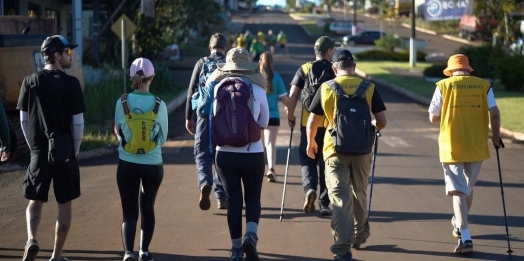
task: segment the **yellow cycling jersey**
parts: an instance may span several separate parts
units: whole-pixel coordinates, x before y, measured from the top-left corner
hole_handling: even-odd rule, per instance
[[[472,162],[482,161],[490,157],[487,140],[488,138],[489,120],[487,99],[487,95],[490,88],[490,83],[483,79],[472,76],[453,76],[436,83],[442,95],[442,99],[439,142],[439,153],[440,161],[445,163]]]
[[[157,145],[155,137],[151,137],[151,131],[155,125],[158,115],[158,110],[162,100],[157,95],[154,107],[148,112],[141,114],[134,113],[130,111],[127,100],[127,94],[125,94],[121,97],[123,109],[125,116],[126,123],[129,127],[132,133],[132,137],[130,141],[126,141],[123,137],[125,135],[120,135],[122,138],[122,146],[125,151],[134,154],[145,154],[154,149]]]

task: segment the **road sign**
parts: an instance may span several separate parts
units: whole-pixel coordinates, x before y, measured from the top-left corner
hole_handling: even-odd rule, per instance
[[[118,35],[121,40],[123,39],[126,40],[134,33],[137,28],[135,24],[124,14],[122,14],[122,16],[113,24],[111,28],[114,33]],[[123,31],[125,35],[124,36],[126,37],[122,37],[122,31]],[[122,29],[122,24],[124,28],[124,30],[122,30]]]

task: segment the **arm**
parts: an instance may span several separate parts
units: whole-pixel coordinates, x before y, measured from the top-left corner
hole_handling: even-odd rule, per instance
[[[72,135],[73,133],[74,148],[75,154],[78,158],[78,156],[80,149],[84,132],[84,122],[83,113],[81,113],[73,115]]]
[[[379,131],[386,127],[387,123],[387,121],[386,116],[384,111],[382,111],[375,114],[374,113],[375,119],[375,125],[378,131]]]
[[[260,88],[255,87],[257,91],[257,96],[259,96],[255,98],[260,100],[260,114],[257,123],[263,128],[267,127],[269,120],[269,109],[267,99],[267,97],[263,88],[259,87]]]
[[[28,112],[26,111],[22,111],[21,109],[20,114],[20,119],[22,131],[27,144],[30,146],[27,138],[28,120]]]
[[[288,123],[291,129],[292,128],[293,128],[296,122],[296,118],[295,118],[294,114],[298,99],[299,95],[300,95],[301,89],[295,85],[292,85],[290,92],[289,99],[288,97],[287,104],[288,111],[287,113]]]
[[[167,109],[166,105],[164,101],[162,101],[159,110],[159,112],[157,120],[160,126],[159,131],[157,138],[157,143],[158,145],[162,145],[166,143],[168,132],[168,116]]]
[[[493,145],[497,148],[500,147],[500,125],[501,121],[500,112],[497,105],[494,94],[492,89],[490,88],[487,95],[487,100],[489,111],[490,120],[492,135],[492,141]]]
[[[441,115],[442,99],[442,95],[440,90],[439,87],[436,87],[430,106],[428,110],[429,116],[429,121],[432,123],[436,123],[440,122]]]
[[[190,134],[194,135],[195,131],[195,124],[193,120],[192,95],[197,91],[197,90],[199,83],[199,78],[203,62],[200,59],[195,65],[190,82],[188,88],[186,102],[186,110],[185,114],[186,120],[186,129]]]
[[[9,159],[10,153],[10,132],[6,113],[2,104],[1,102],[0,105],[0,145],[1,143],[0,150],[0,157],[2,162],[6,161]]]
[[[318,151],[318,146],[315,140],[315,138],[317,131],[318,127],[318,123],[322,116],[314,114],[315,113],[310,113],[307,123],[306,129],[307,137],[307,154],[310,158],[315,159],[315,157]]]

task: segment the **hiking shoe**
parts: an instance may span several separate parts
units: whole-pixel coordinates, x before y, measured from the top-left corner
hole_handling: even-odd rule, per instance
[[[351,243],[351,248],[353,248],[357,250],[358,250],[360,249],[362,244],[366,243],[366,240],[365,240],[361,242],[356,243],[358,242],[356,242],[352,244]]]
[[[129,251],[126,251],[124,256],[123,261],[135,261],[134,255],[133,252]]]
[[[454,252],[454,253],[459,254],[469,254],[473,253],[473,245],[471,240],[467,240],[464,242],[461,241],[461,239],[458,240],[458,245],[455,247]]]
[[[143,253],[141,256],[140,254],[139,261],[153,261],[153,257],[151,253],[147,252],[148,253]]]
[[[25,250],[24,255],[22,261],[34,261],[39,251],[39,247],[38,243],[36,239],[31,239],[26,242]]]
[[[256,247],[258,239],[257,235],[254,233],[249,232],[244,235],[244,238],[242,246],[242,247],[246,255],[246,261],[259,261],[259,258],[258,253]]]
[[[217,199],[217,208],[220,209],[228,209],[228,201],[225,199]]]
[[[67,259],[64,252],[61,252],[61,257],[59,258],[52,258],[48,260],[50,261],[69,261],[68,257]]]
[[[201,191],[200,193],[199,206],[201,210],[207,210],[209,209],[211,205],[209,197],[212,189],[212,187],[210,184],[204,183],[206,184],[202,185],[200,189]]]
[[[327,206],[320,206],[320,215],[323,216],[330,216],[332,213],[331,209]]]
[[[453,237],[457,238],[461,238],[460,228],[456,228],[455,223],[455,216],[453,216],[451,220],[451,223],[454,229],[453,229],[452,233]]]
[[[351,252],[347,252],[345,255],[341,256],[336,255],[334,256],[334,260],[351,261],[352,261],[352,254]]]
[[[268,182],[276,182],[276,175],[274,169],[271,168],[266,174],[266,176],[268,180]]]
[[[244,251],[242,247],[240,248],[231,247],[230,253],[231,261],[243,261]]]
[[[309,190],[308,190],[305,197],[305,201],[303,209],[305,213],[311,213],[315,211],[315,207],[314,203],[317,197],[317,194],[315,190],[311,189]]]

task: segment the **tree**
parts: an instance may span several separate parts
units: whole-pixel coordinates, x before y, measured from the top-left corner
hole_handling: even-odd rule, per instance
[[[523,0],[485,0],[483,1],[475,1],[474,6],[474,14],[477,16],[484,16],[487,18],[493,18],[497,20],[499,24],[499,28],[497,31],[498,34],[504,37],[504,43],[507,48],[510,42],[513,35],[511,28],[511,19],[510,14],[518,9],[524,2]]]

